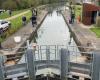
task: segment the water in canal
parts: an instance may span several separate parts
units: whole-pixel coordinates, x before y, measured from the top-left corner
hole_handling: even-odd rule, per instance
[[[64,20],[63,16],[58,12],[55,10],[50,14],[48,14],[41,26],[38,30],[37,32],[37,36],[35,38],[32,42],[36,42],[38,46],[39,45],[65,45],[66,47],[69,46],[76,46],[76,45],[75,41],[74,41],[72,36],[67,25]],[[45,73],[49,70],[47,69],[43,70],[42,71],[40,69],[37,73],[37,74],[41,74],[41,72],[43,73],[44,72]],[[59,71],[57,70],[51,70],[57,73],[59,73]],[[25,62],[24,61],[23,59],[25,58],[22,58],[21,62]],[[43,59],[47,58],[45,57],[47,56],[43,56]],[[53,58],[53,56],[50,57]]]
[[[52,11],[54,12],[52,14],[48,14],[43,23],[37,32],[37,35],[36,40],[35,40],[38,45],[67,45],[65,46],[69,45],[76,46],[76,45],[72,37],[71,33],[70,33],[67,25],[64,20],[62,15],[56,11]]]

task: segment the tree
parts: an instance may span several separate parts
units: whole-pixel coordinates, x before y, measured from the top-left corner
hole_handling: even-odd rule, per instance
[[[0,8],[2,8],[2,4],[4,1],[5,0],[0,0]]]
[[[61,1],[67,1],[65,0],[0,0],[0,8],[2,3],[2,7],[6,9],[23,9],[31,7],[35,7],[39,5],[43,5],[48,4],[57,3]]]

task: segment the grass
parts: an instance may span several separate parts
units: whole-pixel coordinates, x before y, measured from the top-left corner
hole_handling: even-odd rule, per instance
[[[96,27],[89,29],[94,32],[99,39],[100,37],[100,28]]]
[[[10,17],[7,11],[5,12],[0,14],[0,19],[4,19]],[[13,16],[22,12],[26,11],[28,9],[24,9],[24,10],[13,11],[12,13],[12,17]]]
[[[22,23],[22,16],[20,16],[12,20],[11,21],[11,31],[10,29],[11,34],[15,32],[23,26]],[[23,15],[26,16],[27,20],[28,23],[32,14],[31,11]]]

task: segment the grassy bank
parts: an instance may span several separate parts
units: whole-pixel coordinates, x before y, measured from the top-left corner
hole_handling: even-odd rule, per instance
[[[99,39],[100,37],[100,28],[94,27],[96,28],[91,28],[90,30],[94,32]]]
[[[5,12],[0,14],[0,19],[4,19],[10,17],[8,12],[7,11]],[[24,10],[12,11],[12,16],[13,16],[22,12],[26,11],[28,9],[24,9]]]
[[[22,23],[22,16],[20,16],[16,18],[12,20],[11,19],[11,23],[12,25],[11,24],[10,34],[12,34],[22,27],[23,26]],[[32,14],[31,11],[23,15],[26,16],[27,20],[28,23]]]

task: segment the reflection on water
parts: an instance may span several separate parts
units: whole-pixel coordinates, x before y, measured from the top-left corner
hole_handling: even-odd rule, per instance
[[[33,37],[34,43],[37,43],[37,40],[35,40],[39,37],[36,31]]]
[[[70,45],[73,39],[72,34],[70,34],[70,38],[68,44],[69,45]]]

